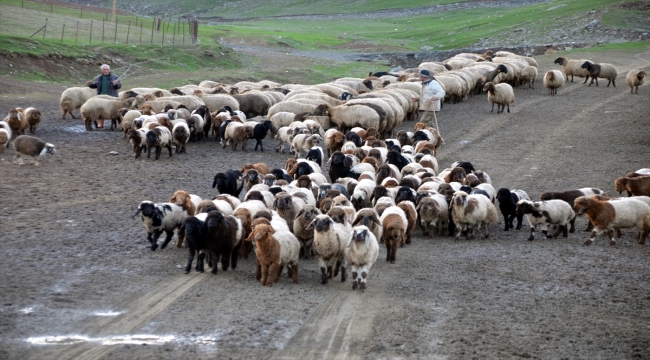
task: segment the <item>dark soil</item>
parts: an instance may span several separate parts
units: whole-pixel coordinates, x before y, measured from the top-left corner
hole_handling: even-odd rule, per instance
[[[171,247],[151,252],[140,219],[132,217],[141,200],[166,201],[180,188],[207,198],[217,195],[211,187],[213,174],[251,162],[265,162],[271,167],[282,167],[288,155],[223,149],[212,139],[188,144],[186,155],[136,160],[122,133],[108,130],[85,132],[81,120],[61,119],[57,101],[63,87],[13,81],[0,76],[0,113],[16,106],[39,108],[46,116],[35,135],[56,145],[57,154],[40,158],[40,167],[12,165],[13,148],[0,155],[0,359],[86,359],[235,358],[239,359],[384,358],[565,358],[650,359],[650,245],[637,245],[635,231],[626,229],[614,247],[601,235],[591,247],[584,247],[586,220],[578,220],[579,230],[565,238],[527,240],[528,230],[503,232],[503,220],[490,228],[490,239],[456,242],[450,237],[424,238],[418,228],[413,243],[399,250],[395,264],[385,263],[385,246],[370,273],[366,293],[351,291],[351,284],[334,281],[322,286],[316,260],[301,261],[298,285],[284,277],[272,288],[263,288],[253,279],[254,257],[240,261],[237,269],[217,274],[182,273],[188,250]],[[619,67],[618,87],[586,86],[578,78],[550,98],[539,79],[534,90],[515,89],[516,101],[508,113],[492,114],[484,94],[458,104],[446,104],[438,117],[445,142],[437,157],[442,168],[457,160],[469,161],[492,176],[494,187],[522,188],[534,199],[543,191],[596,187],[615,197],[614,179],[630,171],[649,167],[650,141],[648,85],[632,96],[625,84],[626,71],[650,67],[649,54],[589,53]],[[541,73],[558,67],[552,63],[556,55],[537,56]],[[271,66],[287,67],[286,56],[279,60],[271,55],[263,60]],[[276,141],[265,139],[265,148],[273,149]],[[412,129],[414,124],[408,121],[399,128]]]

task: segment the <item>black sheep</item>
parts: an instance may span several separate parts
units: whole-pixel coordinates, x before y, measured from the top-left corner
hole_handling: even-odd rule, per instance
[[[421,130],[414,132],[413,142],[424,141],[431,141],[430,137],[429,136],[427,133]]]
[[[206,246],[211,258],[212,274],[217,274],[219,260],[221,260],[223,271],[227,271],[229,265],[232,269],[236,269],[239,251],[243,239],[237,237],[239,226],[237,219],[233,216],[224,216],[220,211],[211,211],[204,222],[201,231],[208,237]]]
[[[361,137],[355,132],[350,131],[346,133],[345,136],[346,141],[350,141],[354,143],[356,147],[361,147],[363,144]]]
[[[408,186],[401,186],[398,191],[395,199],[395,203],[398,204],[403,201],[411,201],[414,205],[416,202],[416,195],[415,190]]]
[[[411,163],[411,161],[400,153],[396,151],[392,150],[390,150],[387,154],[387,163],[394,165],[401,171],[403,167]]]
[[[209,236],[202,231],[204,224],[204,222],[194,216],[191,216],[186,218],[180,230],[185,234],[185,242],[188,248],[189,252],[188,260],[185,269],[185,273],[188,274],[191,270],[192,263],[195,257],[196,251],[207,249],[207,244],[209,240]],[[195,269],[197,272],[204,272],[204,265],[203,256],[199,255]]]
[[[270,120],[266,120],[262,122],[255,125],[253,131],[253,138],[257,141],[254,150],[255,152],[259,146],[262,152],[264,150],[262,141],[266,136],[268,131],[273,132],[273,125]]]
[[[284,170],[276,168],[271,171],[271,174],[275,176],[277,180],[285,180],[290,183],[290,182],[294,181],[293,180],[289,174]]]
[[[238,197],[241,192],[244,183],[242,177],[242,173],[237,170],[229,170],[225,173],[217,173],[214,178],[212,186],[214,188],[216,187],[221,194],[228,194],[233,196]]]
[[[224,141],[226,128],[228,124],[232,123],[232,119],[227,119],[220,125],[219,130],[219,134],[218,139],[220,139],[223,141]]]
[[[296,180],[301,176],[311,174],[315,172],[312,168],[307,162],[302,161],[298,163],[294,176]]]
[[[306,156],[306,159],[309,160],[313,161],[319,165],[320,166],[322,166],[323,151],[320,147],[316,146],[313,146],[309,151]]]
[[[337,151],[332,154],[330,167],[329,172],[330,180],[332,183],[336,182],[339,178],[350,177],[355,179],[359,178],[360,174],[351,171],[353,162],[353,160],[340,151]]]
[[[372,194],[371,197],[371,201],[375,201],[376,203],[376,200],[382,197],[392,197],[390,193],[386,187],[382,185],[377,185],[374,189]]]
[[[508,230],[513,228],[513,222],[516,216],[518,222],[516,229],[519,230],[522,228],[523,213],[517,213],[516,208],[517,202],[523,199],[523,195],[521,198],[517,193],[511,191],[506,188],[500,188],[497,193],[496,198],[499,202],[499,207],[504,217],[505,226],[504,227],[504,231],[508,231]]]

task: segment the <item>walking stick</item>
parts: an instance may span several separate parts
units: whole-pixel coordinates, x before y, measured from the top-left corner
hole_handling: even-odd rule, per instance
[[[437,130],[439,135],[441,136],[441,133],[439,129],[436,113],[435,109],[433,112],[434,116],[435,123],[436,127]]]

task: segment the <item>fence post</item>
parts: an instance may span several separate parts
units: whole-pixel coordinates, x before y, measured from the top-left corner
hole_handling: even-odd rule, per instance
[[[50,6],[50,12],[53,13],[53,7],[51,3]]]
[[[171,21],[171,16],[172,18],[171,14],[168,21],[168,24],[166,30],[168,32],[169,32],[169,28]]]
[[[21,7],[24,8],[24,0],[21,0]]]
[[[46,38],[45,37],[45,35],[46,31],[48,22],[48,18],[46,18],[46,22],[43,30],[43,35],[42,39]]]
[[[172,45],[174,45],[175,41],[176,28],[176,24],[174,24],[173,32]]]
[[[93,20],[91,20],[90,28],[89,43],[90,44],[91,44],[92,38],[92,30]]]
[[[80,18],[83,18],[83,8],[81,8],[80,11],[81,13]]]
[[[65,22],[63,25],[61,39],[61,44],[63,41],[65,26]]]
[[[118,21],[117,16],[115,20],[115,25],[114,40],[114,44],[116,44],[117,29],[118,27]]]
[[[105,22],[103,18],[102,20],[102,38],[101,42],[103,45],[104,41],[105,27]]]
[[[129,37],[130,29],[131,21],[129,20],[127,31],[126,43],[128,46]]]
[[[154,21],[152,23],[151,38],[151,43],[149,44],[153,44],[153,37],[155,26],[156,21],[154,18]]]
[[[182,43],[184,46],[184,21],[182,24]]]
[[[79,21],[77,21],[76,25],[75,40],[75,45],[77,45],[78,35],[79,25]]]
[[[142,43],[142,33],[143,21],[141,21],[140,24],[140,28],[139,43]]]
[[[165,28],[164,23],[164,21],[161,27],[162,27],[162,36],[161,45],[164,45]]]

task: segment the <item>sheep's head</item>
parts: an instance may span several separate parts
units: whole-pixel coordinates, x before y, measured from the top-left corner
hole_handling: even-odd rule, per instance
[[[228,181],[227,176],[223,173],[217,173],[214,178],[213,185],[212,183],[212,188],[218,187],[216,188],[221,189],[226,186]]]
[[[615,185],[616,191],[620,194],[627,189],[627,185],[629,182],[630,181],[626,178],[617,178],[615,181]]]
[[[361,225],[363,226],[358,226],[354,228],[352,234],[352,238],[353,242],[358,243],[362,243],[363,241],[367,246],[370,240],[370,233],[369,229],[365,226]]]
[[[285,169],[286,171],[290,171],[290,169],[294,168],[295,164],[297,164],[297,160],[295,158],[291,157],[285,161]]]
[[[305,205],[298,214],[297,217],[302,217],[305,221],[309,221],[316,216],[320,214],[319,210],[314,207],[316,206],[310,205]]]
[[[636,76],[638,80],[643,80],[646,75],[646,72],[644,71],[639,71]]]
[[[350,158],[350,162],[349,166],[345,165],[344,163],[347,158],[343,152],[339,151],[335,151],[332,155],[331,160],[331,164],[334,166],[342,166],[351,167],[351,162],[352,160]]]
[[[590,70],[590,69],[593,65],[593,63],[589,61],[585,61],[581,66],[581,68],[585,69]]]
[[[497,192],[496,199],[501,203],[508,202],[511,197],[511,193],[509,189],[505,188],[500,188]]]
[[[136,212],[132,217],[136,217],[138,214],[142,213],[142,216],[151,218],[155,215],[156,207],[154,203],[150,201],[142,201],[139,205]]]
[[[361,137],[355,132],[351,131],[346,134],[345,133],[345,138],[347,141],[351,141],[356,147],[361,147],[362,145],[362,141]]]
[[[255,226],[254,230],[251,235],[252,237],[254,233],[254,237],[255,241],[264,241],[264,240],[268,241],[272,236],[275,232],[271,226],[266,224],[260,224],[256,226]]]
[[[416,199],[411,187],[407,186],[401,186],[398,191],[396,198],[396,203],[398,203],[402,201],[412,201],[414,204],[416,201]]]
[[[55,152],[55,147],[54,145],[50,143],[46,143],[43,150],[42,150],[40,154],[41,156],[47,154],[49,154],[54,155],[56,151]]]
[[[359,223],[364,226],[369,227],[371,226],[373,222],[380,226],[382,225],[378,217],[377,212],[373,209],[363,209],[358,212],[354,221],[352,225],[355,226]]]
[[[314,172],[310,165],[308,163],[304,162],[300,162],[298,165],[297,170],[295,174],[299,177],[308,175],[313,173]]]
[[[263,183],[269,187],[275,185],[277,179],[276,178],[273,174],[268,174],[264,176]]]
[[[559,57],[554,60],[554,64],[564,65],[564,64],[567,59],[563,57]]]
[[[292,208],[292,196],[285,192],[282,192],[277,195],[276,194],[276,199],[274,202],[274,209],[283,210]]]
[[[301,188],[311,189],[311,186],[312,182],[308,175],[300,175],[297,180],[297,185],[300,189]],[[300,173],[300,169],[299,167],[298,173]]]
[[[530,214],[535,217],[539,218],[543,216],[541,212],[539,210],[539,204],[528,200],[519,200],[521,201],[517,202],[516,208],[516,212],[519,214]]]
[[[468,194],[462,191],[458,191],[454,193],[454,194],[451,201],[452,201],[453,205],[458,206],[466,206],[468,202]]]
[[[419,211],[423,214],[432,214],[430,215],[436,216],[440,211],[436,201],[429,197],[424,197],[418,205],[415,211]]]
[[[333,203],[333,199],[329,198],[325,198],[321,200],[319,209],[321,213],[328,213],[331,208]]]
[[[344,224],[346,224],[346,218],[347,216],[346,211],[339,207],[332,207],[327,213],[335,223]]]
[[[306,227],[306,231],[307,230],[315,229],[316,232],[327,232],[334,223],[332,219],[327,215],[319,215],[315,217],[315,219]]]
[[[576,198],[574,201],[574,209],[577,215],[581,216],[582,215],[586,212],[591,204],[592,200],[584,196],[583,196]]]
[[[484,85],[483,90],[485,92],[490,92],[495,93],[496,91],[495,85],[491,82],[489,82]]]
[[[265,200],[263,195],[260,191],[254,190],[253,191],[249,191],[246,195],[246,199],[249,200],[258,200],[264,202],[264,200]]]
[[[332,189],[332,185],[328,183],[324,184],[319,185],[318,196],[320,198],[325,198],[328,191],[328,190]]]
[[[177,190],[173,195],[170,200],[170,202],[183,207],[190,207],[191,201],[191,197],[189,193],[187,191],[183,190]]]
[[[333,204],[332,204],[334,207],[339,206],[352,206],[352,204],[344,195],[340,195],[333,198]]]
[[[245,181],[250,184],[255,184],[259,183],[260,176],[258,171],[254,169],[248,169],[246,172],[246,174]]]

